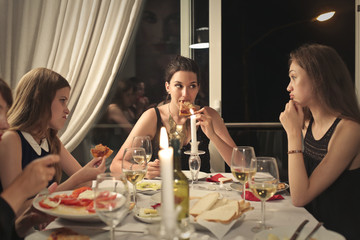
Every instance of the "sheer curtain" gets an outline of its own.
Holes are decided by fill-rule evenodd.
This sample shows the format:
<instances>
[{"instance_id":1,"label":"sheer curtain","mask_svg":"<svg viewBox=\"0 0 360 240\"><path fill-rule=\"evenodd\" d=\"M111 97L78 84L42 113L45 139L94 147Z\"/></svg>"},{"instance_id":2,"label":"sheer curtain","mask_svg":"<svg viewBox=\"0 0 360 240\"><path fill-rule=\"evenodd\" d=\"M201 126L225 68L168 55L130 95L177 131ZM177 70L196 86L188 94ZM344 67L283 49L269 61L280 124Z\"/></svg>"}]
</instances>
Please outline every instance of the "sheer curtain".
<instances>
[{"instance_id":1,"label":"sheer curtain","mask_svg":"<svg viewBox=\"0 0 360 240\"><path fill-rule=\"evenodd\" d=\"M70 114L67 125L61 133L61 139L67 149L71 151L79 144L95 121L98 114L108 94L118 70L123 60L144 0L33 0L29 1L17 0L0 0L0 76L14 88L21 77L32 68L45 67L58 72L68 80L72 88L69 103Z\"/></svg>"}]
</instances>

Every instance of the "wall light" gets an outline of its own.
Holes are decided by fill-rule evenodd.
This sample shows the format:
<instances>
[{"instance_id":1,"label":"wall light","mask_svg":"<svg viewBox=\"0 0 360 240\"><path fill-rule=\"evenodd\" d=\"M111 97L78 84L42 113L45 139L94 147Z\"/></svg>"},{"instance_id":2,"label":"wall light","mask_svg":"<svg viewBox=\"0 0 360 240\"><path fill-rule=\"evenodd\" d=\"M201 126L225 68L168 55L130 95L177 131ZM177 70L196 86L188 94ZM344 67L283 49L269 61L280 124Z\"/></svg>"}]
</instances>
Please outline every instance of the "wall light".
<instances>
[{"instance_id":1,"label":"wall light","mask_svg":"<svg viewBox=\"0 0 360 240\"><path fill-rule=\"evenodd\" d=\"M194 49L204 49L209 48L209 28L207 27L203 27L196 29L196 43L190 45L189 48Z\"/></svg>"},{"instance_id":2,"label":"wall light","mask_svg":"<svg viewBox=\"0 0 360 240\"><path fill-rule=\"evenodd\" d=\"M326 21L330 19L334 16L335 12L336 11L332 11L330 12L324 13L319 15L316 19L316 20L321 22Z\"/></svg>"}]
</instances>

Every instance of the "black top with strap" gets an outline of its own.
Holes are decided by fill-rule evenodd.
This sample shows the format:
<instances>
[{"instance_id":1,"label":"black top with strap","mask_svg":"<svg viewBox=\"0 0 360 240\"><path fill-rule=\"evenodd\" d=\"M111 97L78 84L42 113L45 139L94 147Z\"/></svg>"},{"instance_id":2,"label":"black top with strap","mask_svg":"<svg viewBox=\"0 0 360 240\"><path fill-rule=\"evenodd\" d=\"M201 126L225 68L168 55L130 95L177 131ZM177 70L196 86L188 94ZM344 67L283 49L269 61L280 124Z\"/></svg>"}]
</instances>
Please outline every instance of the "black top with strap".
<instances>
[{"instance_id":1,"label":"black top with strap","mask_svg":"<svg viewBox=\"0 0 360 240\"><path fill-rule=\"evenodd\" d=\"M200 141L199 146L199 150L205 151L205 154L200 155L201 161L201 166L200 171L206 172L210 172L210 153L208 148L210 140L208 138L202 130L200 126L197 130L197 140ZM153 153L152 160L157 159L158 159L158 152L160 149L159 145L160 141L160 130L163 125L158 107L154 107L157 117L157 126L156 133L152 141ZM187 151L191 150L191 144L189 143L181 148L181 158L182 170L189 170L188 160L189 156L185 154L185 151Z\"/></svg>"},{"instance_id":2,"label":"black top with strap","mask_svg":"<svg viewBox=\"0 0 360 240\"><path fill-rule=\"evenodd\" d=\"M359 202L360 196L360 191L358 191L360 179L360 168L352 170L346 170L336 179L334 183L306 206L306 209L319 221L324 222L324 226L329 229L340 233L345 236L347 240L359 239L360 233L360 229L359 225L360 221L360 206ZM337 118L329 129L321 139L315 140L312 133L312 129L313 119L311 119L304 140L304 160L307 173L309 177L328 152L328 145L335 129L341 119ZM337 159L340 161L343 159ZM342 151L342 149L337 150Z\"/></svg>"}]
</instances>

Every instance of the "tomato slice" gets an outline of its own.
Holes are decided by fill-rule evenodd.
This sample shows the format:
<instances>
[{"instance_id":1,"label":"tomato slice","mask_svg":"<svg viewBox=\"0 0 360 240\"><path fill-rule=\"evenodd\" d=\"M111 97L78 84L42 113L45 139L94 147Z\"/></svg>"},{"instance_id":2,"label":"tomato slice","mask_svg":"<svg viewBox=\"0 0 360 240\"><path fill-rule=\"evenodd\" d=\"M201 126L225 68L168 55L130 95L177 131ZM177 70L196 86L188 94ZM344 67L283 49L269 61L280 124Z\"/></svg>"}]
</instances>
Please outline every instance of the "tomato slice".
<instances>
[{"instance_id":1,"label":"tomato slice","mask_svg":"<svg viewBox=\"0 0 360 240\"><path fill-rule=\"evenodd\" d=\"M89 187L81 187L77 189L76 189L72 192L71 197L77 198L81 193L87 190L93 190Z\"/></svg>"},{"instance_id":2,"label":"tomato slice","mask_svg":"<svg viewBox=\"0 0 360 240\"><path fill-rule=\"evenodd\" d=\"M39 206L41 206L43 208L47 209L51 209L54 207L47 205L49 204L44 203L44 200L46 199L44 199L39 202Z\"/></svg>"}]
</instances>

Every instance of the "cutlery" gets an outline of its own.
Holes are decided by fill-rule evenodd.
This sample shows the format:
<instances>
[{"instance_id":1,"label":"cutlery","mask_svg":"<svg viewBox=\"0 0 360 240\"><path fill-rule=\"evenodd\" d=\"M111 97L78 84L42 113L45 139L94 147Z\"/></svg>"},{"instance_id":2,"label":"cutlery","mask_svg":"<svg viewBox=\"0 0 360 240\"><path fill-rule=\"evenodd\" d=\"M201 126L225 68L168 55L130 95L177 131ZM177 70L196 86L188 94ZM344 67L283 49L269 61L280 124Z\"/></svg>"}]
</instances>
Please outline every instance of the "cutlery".
<instances>
[{"instance_id":1,"label":"cutlery","mask_svg":"<svg viewBox=\"0 0 360 240\"><path fill-rule=\"evenodd\" d=\"M310 220L304 220L295 231L293 235L291 236L290 240L296 240L300 233L304 227L309 221Z\"/></svg>"},{"instance_id":2,"label":"cutlery","mask_svg":"<svg viewBox=\"0 0 360 240\"><path fill-rule=\"evenodd\" d=\"M310 240L311 236L324 224L321 222L319 222L315 227L308 235L305 239L306 240Z\"/></svg>"}]
</instances>

